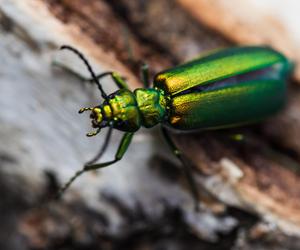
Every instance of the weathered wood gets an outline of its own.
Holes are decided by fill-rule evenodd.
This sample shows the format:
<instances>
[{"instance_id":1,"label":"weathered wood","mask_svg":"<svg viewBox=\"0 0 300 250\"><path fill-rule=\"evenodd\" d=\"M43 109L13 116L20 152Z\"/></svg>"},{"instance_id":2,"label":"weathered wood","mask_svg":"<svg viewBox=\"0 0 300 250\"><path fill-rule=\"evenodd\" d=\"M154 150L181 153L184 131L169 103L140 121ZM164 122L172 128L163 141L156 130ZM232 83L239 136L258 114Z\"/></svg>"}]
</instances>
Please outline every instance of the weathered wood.
<instances>
[{"instance_id":1,"label":"weathered wood","mask_svg":"<svg viewBox=\"0 0 300 250\"><path fill-rule=\"evenodd\" d=\"M95 248L126 246L131 246L128 241L145 246L154 244L151 236L162 241L168 237L166 231L170 229L170 236L183 235L177 247L184 250L190 236L196 249L200 246L211 248L210 241L225 249L229 246L239 250L239 240L243 241L242 247L250 247L252 243L278 234L285 241L291 240L289 235L296 235L292 246L296 246L299 233L299 178L297 133L299 125L295 117L299 109L297 103L299 91L295 89L287 109L281 114L265 123L244 129L175 136L177 143L194 165L201 195L201 212L197 214L193 209L193 201L175 160L155 129L151 131L143 130L138 133L123 160L98 174L89 172L77 180L61 201L47 204L47 196L68 178L95 154L104 137L102 133L95 138L86 139L84 135L90 130L87 117L76 114L80 107L99 104L97 88L82 80L67 69L83 77L89 77L86 69L79 59L66 51L57 51L62 44L72 45L84 53L98 72L113 70L126 77L132 89L139 86L139 68L143 61L149 63L152 75L160 70L191 58L205 50L230 44L227 40L201 26L178 6L174 1L88 1L68 1L2 0L0 4L1 30L0 50L2 59L0 103L2 107L0 137L3 142L0 146L1 178L7 198L17 190L19 194L10 196L14 200L19 199L22 203L19 211L13 202L4 206L7 211L18 211L18 224L14 223L11 232L26 237L16 241L26 247L55 249L80 244ZM121 135L116 132L104 161L112 158ZM244 134L246 140L237 142L230 139L236 132ZM105 89L112 91L114 87L111 81L104 80ZM69 238L72 244L65 245L58 243ZM264 222L252 228L260 219ZM265 247L263 242L257 246ZM233 230L238 224L239 230ZM35 206L42 203L46 206ZM225 236L218 236L220 232Z\"/></svg>"},{"instance_id":2,"label":"weathered wood","mask_svg":"<svg viewBox=\"0 0 300 250\"><path fill-rule=\"evenodd\" d=\"M300 67L298 66L300 61L300 52L299 47L300 35L298 27L299 19L298 11L300 6L299 2L291 0L284 1L252 0L241 1L237 0L230 1L222 0L211 1L209 0L177 0L193 17L213 29L223 34L229 39L240 44L258 44L269 45L281 51L297 62L294 77L300 82Z\"/></svg>"},{"instance_id":3,"label":"weathered wood","mask_svg":"<svg viewBox=\"0 0 300 250\"><path fill-rule=\"evenodd\" d=\"M282 230L299 235L300 222L299 217L300 206L299 179L299 153L297 137L299 132L298 113L299 107L298 102L300 94L298 88L291 86L292 90L289 96L289 101L286 109L275 117L263 123L244 129L237 129L188 135L176 135L180 146L202 173L207 174L202 183L218 198L228 204L237 206L259 214L264 218L276 223ZM178 48L172 51L173 55L183 60L182 53L178 52L179 44L184 44L189 48L195 48L199 51L206 46L225 46L229 42L220 38L198 25L174 3L164 3L162 8L155 8L155 1L145 6L145 10L154 12L157 18L161 17L168 29L158 28L145 18L143 22L135 16L138 4L123 4L129 19L138 26L141 33L148 37L158 37L157 41L167 48ZM263 21L256 32L248 32L248 35L255 34L268 37L270 42L264 39L263 43L273 45L279 48L285 48L291 52L291 47L287 46L290 33L286 36L279 32L271 32L270 30L279 28L274 24ZM192 12L203 13L203 16L208 15L224 25L227 19L221 22L216 10L205 11L200 4L206 1L199 1L189 5ZM246 139L240 142L234 142L230 137L237 133L242 133ZM244 34L240 29L235 32L228 29L228 33L238 36ZM186 25L192 33L187 32L182 39L182 28ZM176 16L176 25L172 25L172 19L167 16ZM222 14L227 16L231 13L227 7L228 12ZM231 17L232 23L239 23ZM247 4L242 9L247 12ZM224 6L233 4L223 2ZM120 6L120 0L117 5L113 0L115 6ZM206 2L210 7L215 4ZM157 28L151 30L151 24ZM234 14L238 9L232 8ZM268 36L269 32L275 36ZM187 40L194 41L187 44ZM281 42L281 47L276 45ZM249 39L252 43L258 43ZM169 38L175 36L174 40ZM271 26L267 33L268 26ZM207 40L203 41L204 36Z\"/></svg>"}]
</instances>

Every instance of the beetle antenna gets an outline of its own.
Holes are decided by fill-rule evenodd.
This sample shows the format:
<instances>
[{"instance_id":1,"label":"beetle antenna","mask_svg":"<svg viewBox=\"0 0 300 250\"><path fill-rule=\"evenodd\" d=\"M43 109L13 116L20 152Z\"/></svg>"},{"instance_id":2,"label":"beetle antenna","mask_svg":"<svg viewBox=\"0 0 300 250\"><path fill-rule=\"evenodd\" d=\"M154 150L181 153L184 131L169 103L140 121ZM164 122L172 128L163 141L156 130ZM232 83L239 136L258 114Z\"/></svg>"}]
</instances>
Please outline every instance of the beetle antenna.
<instances>
[{"instance_id":1,"label":"beetle antenna","mask_svg":"<svg viewBox=\"0 0 300 250\"><path fill-rule=\"evenodd\" d=\"M94 109L89 107L90 108L84 108L86 107L82 108L77 112L81 114L82 113L86 111L91 111Z\"/></svg>"},{"instance_id":2,"label":"beetle antenna","mask_svg":"<svg viewBox=\"0 0 300 250\"><path fill-rule=\"evenodd\" d=\"M90 64L83 54L79 51L76 49L72 47L67 45L64 45L60 47L60 50L62 50L66 49L72 51L74 53L83 61L91 75L93 80L97 85L99 90L100 90L102 98L103 97L106 101L107 99L107 95L103 89L102 86L99 81Z\"/></svg>"},{"instance_id":3,"label":"beetle antenna","mask_svg":"<svg viewBox=\"0 0 300 250\"><path fill-rule=\"evenodd\" d=\"M96 156L85 164L86 165L91 165L98 161L102 156L105 152L110 141L111 136L112 134L113 128L114 127L110 126L105 138L105 140L99 151Z\"/></svg>"}]
</instances>

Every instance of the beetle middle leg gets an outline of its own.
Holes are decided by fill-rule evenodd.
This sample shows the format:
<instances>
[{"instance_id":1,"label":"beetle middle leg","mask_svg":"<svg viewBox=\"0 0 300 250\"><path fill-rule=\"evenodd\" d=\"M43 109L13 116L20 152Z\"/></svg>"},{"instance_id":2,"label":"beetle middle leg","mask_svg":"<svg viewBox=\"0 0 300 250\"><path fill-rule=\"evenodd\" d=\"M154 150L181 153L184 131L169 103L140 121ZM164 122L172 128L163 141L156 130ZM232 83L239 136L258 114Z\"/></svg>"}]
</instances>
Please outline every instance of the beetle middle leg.
<instances>
[{"instance_id":1,"label":"beetle middle leg","mask_svg":"<svg viewBox=\"0 0 300 250\"><path fill-rule=\"evenodd\" d=\"M162 133L167 143L174 154L180 161L181 162L183 166L183 170L189 185L191 193L194 199L195 206L195 210L198 211L199 211L199 193L197 187L191 168L189 164L188 165L185 158L184 160L184 156L182 153L177 147L171 138L167 130L167 129L162 126L161 127Z\"/></svg>"},{"instance_id":2,"label":"beetle middle leg","mask_svg":"<svg viewBox=\"0 0 300 250\"><path fill-rule=\"evenodd\" d=\"M134 133L130 132L126 132L123 136L120 143L116 153L115 155L115 159L114 160L101 163L97 164L92 164L90 166L91 161L84 165L83 169L80 170L75 173L73 177L70 178L68 182L67 181L63 187L58 191L57 198L60 198L61 196L77 178L85 172L92 170L96 170L102 168L107 167L113 164L122 159L122 158L126 152L131 142ZM92 162L93 163L94 163L94 158Z\"/></svg>"},{"instance_id":3,"label":"beetle middle leg","mask_svg":"<svg viewBox=\"0 0 300 250\"><path fill-rule=\"evenodd\" d=\"M148 64L144 63L141 68L141 76L143 84L145 88L149 88L150 87L149 74L149 68Z\"/></svg>"}]
</instances>

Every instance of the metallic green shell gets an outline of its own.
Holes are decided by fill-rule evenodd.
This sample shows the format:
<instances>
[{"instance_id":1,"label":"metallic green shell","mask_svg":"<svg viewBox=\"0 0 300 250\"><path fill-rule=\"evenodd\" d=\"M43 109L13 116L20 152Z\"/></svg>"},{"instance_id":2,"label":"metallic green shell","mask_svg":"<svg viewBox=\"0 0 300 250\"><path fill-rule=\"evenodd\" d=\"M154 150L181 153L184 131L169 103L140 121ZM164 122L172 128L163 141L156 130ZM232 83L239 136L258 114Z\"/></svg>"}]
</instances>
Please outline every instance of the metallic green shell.
<instances>
[{"instance_id":1,"label":"metallic green shell","mask_svg":"<svg viewBox=\"0 0 300 250\"><path fill-rule=\"evenodd\" d=\"M241 125L249 123L263 119L274 113L282 107L285 101L285 84L279 80L262 80L260 81L251 81L242 83L232 86L225 86L221 88L210 91L196 92L177 96L172 98L170 106L171 114L169 117L169 123L173 128L182 130L201 129L214 129L223 128Z\"/></svg>"},{"instance_id":2,"label":"metallic green shell","mask_svg":"<svg viewBox=\"0 0 300 250\"><path fill-rule=\"evenodd\" d=\"M127 89L121 89L108 96L107 100L101 105L95 108L93 125L100 123L100 128L113 123L113 127L122 131L135 132L142 126L149 128L160 123L179 130L206 129L217 129L241 125L254 122L265 118L275 113L284 105L286 98L286 80L289 75L293 65L280 53L269 48L259 47L239 47L219 50L187 63L160 73L155 77L154 88L144 89L137 89L133 92Z\"/></svg>"},{"instance_id":3,"label":"metallic green shell","mask_svg":"<svg viewBox=\"0 0 300 250\"><path fill-rule=\"evenodd\" d=\"M166 111L166 102L164 97L161 92L154 89L145 89L139 88L134 91L139 111L140 111L142 126L149 128L154 126L159 123L164 119Z\"/></svg>"},{"instance_id":4,"label":"metallic green shell","mask_svg":"<svg viewBox=\"0 0 300 250\"><path fill-rule=\"evenodd\" d=\"M218 51L180 66L164 71L156 76L154 84L155 88L164 90L168 103L168 115L166 124L173 128L181 130L202 129L213 129L231 127L249 123L263 119L271 115L280 109L286 101L286 79L290 72L292 65L283 55L269 48L259 47L237 47Z\"/></svg>"},{"instance_id":5,"label":"metallic green shell","mask_svg":"<svg viewBox=\"0 0 300 250\"><path fill-rule=\"evenodd\" d=\"M154 86L165 91L166 94L170 95L174 95L196 86L203 85L240 74L268 67L277 63L281 63L288 67L289 65L287 59L280 53L270 48L262 47L235 47L222 50L216 52L194 60L182 65L170 69L157 74L154 80Z\"/></svg>"},{"instance_id":6,"label":"metallic green shell","mask_svg":"<svg viewBox=\"0 0 300 250\"><path fill-rule=\"evenodd\" d=\"M114 119L114 128L118 129L122 131L131 132L135 132L140 128L141 124L141 118L140 113L138 109L136 99L134 94L130 91L126 89L121 89L110 95L108 103L111 110L111 117L106 117L106 120ZM102 110L105 105L104 105L101 106Z\"/></svg>"}]
</instances>

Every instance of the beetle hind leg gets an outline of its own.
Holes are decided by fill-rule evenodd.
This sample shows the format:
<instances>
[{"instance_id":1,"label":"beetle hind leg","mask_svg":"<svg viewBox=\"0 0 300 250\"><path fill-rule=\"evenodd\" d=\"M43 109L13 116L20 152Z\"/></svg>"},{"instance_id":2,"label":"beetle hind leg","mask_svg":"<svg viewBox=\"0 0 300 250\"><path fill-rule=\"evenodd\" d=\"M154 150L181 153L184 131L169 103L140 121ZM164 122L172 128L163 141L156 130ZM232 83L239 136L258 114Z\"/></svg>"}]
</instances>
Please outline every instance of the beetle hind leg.
<instances>
[{"instance_id":1,"label":"beetle hind leg","mask_svg":"<svg viewBox=\"0 0 300 250\"><path fill-rule=\"evenodd\" d=\"M179 159L183 166L183 170L187 181L189 185L190 190L194 200L195 210L198 211L199 211L199 194L195 180L193 176L192 170L189 164L187 163L185 158L181 151L180 151L174 143L169 134L167 130L167 129L162 126L161 127L162 133L165 139L171 150L178 159Z\"/></svg>"}]
</instances>

